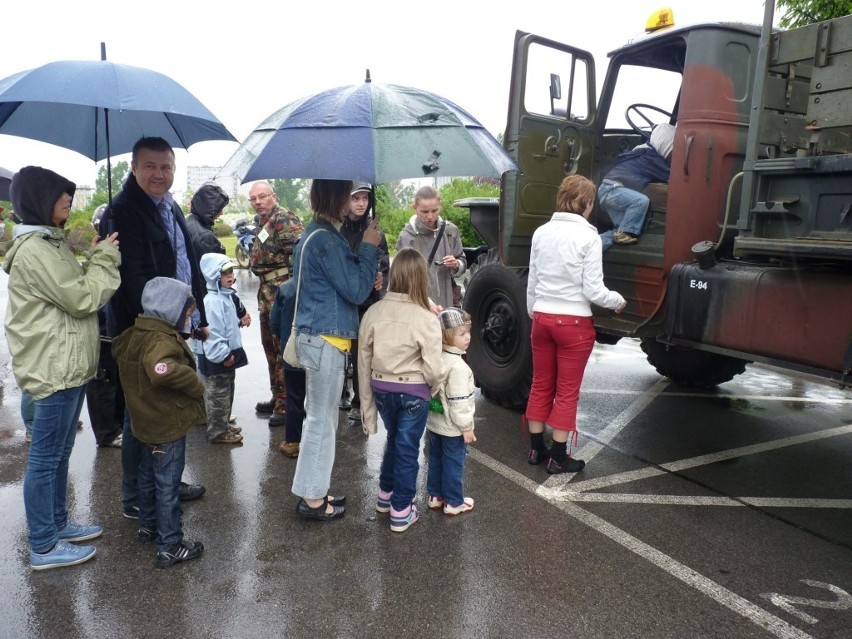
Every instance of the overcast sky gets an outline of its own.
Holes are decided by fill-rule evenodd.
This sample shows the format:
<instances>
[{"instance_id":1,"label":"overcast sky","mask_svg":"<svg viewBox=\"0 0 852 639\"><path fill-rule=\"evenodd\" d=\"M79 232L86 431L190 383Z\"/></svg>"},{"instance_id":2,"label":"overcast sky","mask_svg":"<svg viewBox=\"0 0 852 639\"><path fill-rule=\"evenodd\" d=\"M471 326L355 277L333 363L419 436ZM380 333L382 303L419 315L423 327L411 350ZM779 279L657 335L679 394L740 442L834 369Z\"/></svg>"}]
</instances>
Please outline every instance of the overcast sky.
<instances>
[{"instance_id":1,"label":"overcast sky","mask_svg":"<svg viewBox=\"0 0 852 639\"><path fill-rule=\"evenodd\" d=\"M469 111L495 136L505 128L513 39L516 30L528 31L591 51L595 55L599 82L603 78L607 53L642 32L648 15L662 6L671 6L677 24L711 21L735 21L759 24L763 16L763 0L673 0L666 5L653 0L523 0L506 4L488 0L435 0L415 3L408 0L277 2L250 0L220 3L179 0L126 3L80 0L58 5L40 0L9 0L0 10L3 27L0 42L0 78L59 59L100 59L100 42L106 42L108 60L152 69L170 76L199 98L241 141L268 115L295 99L337 86L361 83L368 67L374 81L416 87L442 95ZM97 165L81 155L39 142L0 135L0 166L15 170L30 163L46 166L81 184L94 185ZM203 142L177 154L176 192L185 188L185 165L222 165L237 147L237 143Z\"/></svg>"}]
</instances>

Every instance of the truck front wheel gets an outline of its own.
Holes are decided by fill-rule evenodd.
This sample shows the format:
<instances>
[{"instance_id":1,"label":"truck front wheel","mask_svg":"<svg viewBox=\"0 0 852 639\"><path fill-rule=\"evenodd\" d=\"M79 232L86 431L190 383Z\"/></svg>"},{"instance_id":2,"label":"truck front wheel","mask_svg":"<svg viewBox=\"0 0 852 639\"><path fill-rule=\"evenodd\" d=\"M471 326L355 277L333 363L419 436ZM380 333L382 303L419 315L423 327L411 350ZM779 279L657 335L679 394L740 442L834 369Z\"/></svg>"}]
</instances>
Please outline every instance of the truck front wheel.
<instances>
[{"instance_id":1,"label":"truck front wheel","mask_svg":"<svg viewBox=\"0 0 852 639\"><path fill-rule=\"evenodd\" d=\"M641 339L641 348L645 352L648 361L656 370L661 375L680 385L691 387L713 387L726 382L745 371L746 361L741 359L683 347L667 345L658 341L654 338Z\"/></svg>"},{"instance_id":2,"label":"truck front wheel","mask_svg":"<svg viewBox=\"0 0 852 639\"><path fill-rule=\"evenodd\" d=\"M531 322L526 310L527 269L510 270L498 262L489 263L489 256L484 254L473 269L464 298L464 308L472 317L471 343L467 355L467 359L483 395L490 400L508 408L523 408L528 398L532 379L532 367L530 342Z\"/></svg>"}]
</instances>

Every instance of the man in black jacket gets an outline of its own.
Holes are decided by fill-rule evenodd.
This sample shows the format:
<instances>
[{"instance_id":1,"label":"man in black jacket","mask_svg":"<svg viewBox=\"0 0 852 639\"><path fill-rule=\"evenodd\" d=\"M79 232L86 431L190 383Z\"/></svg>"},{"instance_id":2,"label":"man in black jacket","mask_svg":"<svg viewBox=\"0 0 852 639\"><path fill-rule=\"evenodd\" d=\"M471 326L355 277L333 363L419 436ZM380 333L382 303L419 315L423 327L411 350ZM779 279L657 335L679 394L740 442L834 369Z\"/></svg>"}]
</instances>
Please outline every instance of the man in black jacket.
<instances>
[{"instance_id":1,"label":"man in black jacket","mask_svg":"<svg viewBox=\"0 0 852 639\"><path fill-rule=\"evenodd\" d=\"M131 172L101 222L100 235L117 231L121 240L121 285L109 304L108 314L110 335L114 337L133 325L137 316L143 312L141 300L144 287L148 281L158 276L174 278L190 285L199 310L183 331L188 337L193 332L201 338L206 337L206 319L202 302L207 288L198 268L183 213L169 191L174 181L175 155L167 140L156 137L145 137L136 142L132 151ZM122 496L124 517L138 519L138 475L142 443L131 434L129 415L126 411L122 439ZM202 486L182 483L180 489L180 500L187 501L201 497L206 489Z\"/></svg>"}]
</instances>

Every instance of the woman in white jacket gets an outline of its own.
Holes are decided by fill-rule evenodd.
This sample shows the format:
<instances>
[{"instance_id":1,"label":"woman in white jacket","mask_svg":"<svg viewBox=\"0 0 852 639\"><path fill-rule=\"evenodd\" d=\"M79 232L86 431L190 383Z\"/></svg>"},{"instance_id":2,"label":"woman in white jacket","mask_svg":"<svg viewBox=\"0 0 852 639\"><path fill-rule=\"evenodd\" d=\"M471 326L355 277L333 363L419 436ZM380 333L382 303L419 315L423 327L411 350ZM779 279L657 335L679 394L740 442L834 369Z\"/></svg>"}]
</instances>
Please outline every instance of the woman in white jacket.
<instances>
[{"instance_id":1,"label":"woman in white jacket","mask_svg":"<svg viewBox=\"0 0 852 639\"><path fill-rule=\"evenodd\" d=\"M549 222L535 230L532 241L527 293L528 311L533 320L531 339L534 376L525 416L528 423L531 444L527 462L534 465L547 461L547 473L579 472L586 462L571 457L567 447L570 434L574 446L577 440L576 414L583 374L595 340L595 330L592 319L591 303L621 313L627 302L619 293L608 290L603 283L601 240L595 228L587 220L594 206L595 187L591 180L575 175L564 179L557 192L557 210ZM553 447L549 450L544 446L543 436L545 422L553 428Z\"/></svg>"}]
</instances>

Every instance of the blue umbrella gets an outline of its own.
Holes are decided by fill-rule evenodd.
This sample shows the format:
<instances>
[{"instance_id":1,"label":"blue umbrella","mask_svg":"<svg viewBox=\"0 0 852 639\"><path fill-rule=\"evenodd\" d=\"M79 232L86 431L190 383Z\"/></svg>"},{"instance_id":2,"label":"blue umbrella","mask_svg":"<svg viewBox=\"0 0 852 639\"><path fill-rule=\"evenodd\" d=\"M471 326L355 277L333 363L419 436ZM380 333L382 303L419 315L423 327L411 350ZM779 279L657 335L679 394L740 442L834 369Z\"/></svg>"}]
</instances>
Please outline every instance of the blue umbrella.
<instances>
[{"instance_id":1,"label":"blue umbrella","mask_svg":"<svg viewBox=\"0 0 852 639\"><path fill-rule=\"evenodd\" d=\"M23 137L46 142L75 151L95 161L131 151L136 141L143 136L157 136L166 139L173 147L186 149L196 142L211 140L237 140L202 103L177 82L155 71L102 61L61 61L49 63L35 69L24 71L0 80L0 134Z\"/></svg>"},{"instance_id":2,"label":"blue umbrella","mask_svg":"<svg viewBox=\"0 0 852 639\"><path fill-rule=\"evenodd\" d=\"M493 136L469 113L450 101L432 93L409 87L371 83L368 72L365 84L334 88L293 102L270 116L253 131L221 170L219 174L241 176L243 182L259 179L298 178L352 179L374 184L407 178L430 176L481 176L498 177L507 171L517 170L515 163Z\"/></svg>"}]
</instances>

